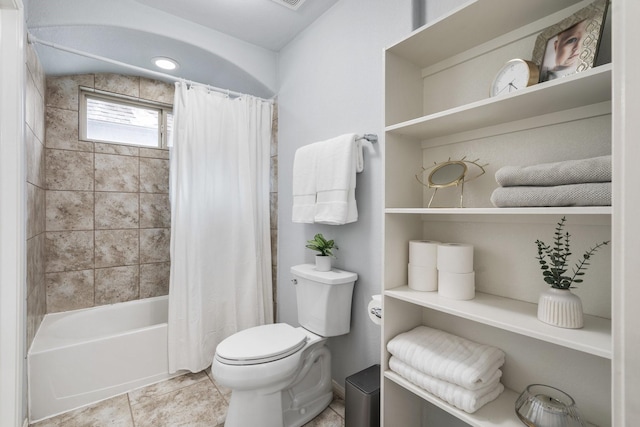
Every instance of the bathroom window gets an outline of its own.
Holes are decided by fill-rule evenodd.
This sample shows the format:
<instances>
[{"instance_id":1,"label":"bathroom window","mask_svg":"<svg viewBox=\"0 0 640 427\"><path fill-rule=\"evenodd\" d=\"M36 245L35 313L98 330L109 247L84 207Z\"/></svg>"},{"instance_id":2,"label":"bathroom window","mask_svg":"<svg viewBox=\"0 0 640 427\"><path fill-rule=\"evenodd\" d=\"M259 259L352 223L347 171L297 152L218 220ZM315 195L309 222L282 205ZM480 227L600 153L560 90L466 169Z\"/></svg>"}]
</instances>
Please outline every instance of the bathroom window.
<instances>
[{"instance_id":1,"label":"bathroom window","mask_svg":"<svg viewBox=\"0 0 640 427\"><path fill-rule=\"evenodd\" d=\"M81 107L80 130L81 140L159 148L165 148L171 145L173 118L171 106L151 102L147 102L123 96L107 94L100 92L82 90L81 95Z\"/></svg>"}]
</instances>

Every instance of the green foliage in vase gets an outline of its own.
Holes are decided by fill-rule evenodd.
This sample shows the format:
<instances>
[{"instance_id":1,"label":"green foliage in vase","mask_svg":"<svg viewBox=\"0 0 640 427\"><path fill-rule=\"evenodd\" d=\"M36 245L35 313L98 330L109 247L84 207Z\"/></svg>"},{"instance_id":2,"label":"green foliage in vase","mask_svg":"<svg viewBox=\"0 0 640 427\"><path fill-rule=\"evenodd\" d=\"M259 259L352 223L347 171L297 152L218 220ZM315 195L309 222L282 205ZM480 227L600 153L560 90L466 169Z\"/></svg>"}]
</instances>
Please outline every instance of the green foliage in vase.
<instances>
[{"instance_id":1,"label":"green foliage in vase","mask_svg":"<svg viewBox=\"0 0 640 427\"><path fill-rule=\"evenodd\" d=\"M539 240L536 240L539 264L543 274L544 281L557 289L567 289L572 288L574 283L582 283L584 279L580 278L585 275L590 259L593 255L600 247L609 243L609 241L605 241L597 244L584 253L582 259L575 264L572 275L566 275L567 269L568 259L572 254L570 250L570 234L563 231L566 220L563 216L555 229L553 245L548 245Z\"/></svg>"},{"instance_id":2,"label":"green foliage in vase","mask_svg":"<svg viewBox=\"0 0 640 427\"><path fill-rule=\"evenodd\" d=\"M319 233L314 236L314 239L307 241L306 248L316 251L320 252L320 255L324 256L328 256L335 257L332 251L334 249L339 249L335 244L334 240L327 240Z\"/></svg>"}]
</instances>

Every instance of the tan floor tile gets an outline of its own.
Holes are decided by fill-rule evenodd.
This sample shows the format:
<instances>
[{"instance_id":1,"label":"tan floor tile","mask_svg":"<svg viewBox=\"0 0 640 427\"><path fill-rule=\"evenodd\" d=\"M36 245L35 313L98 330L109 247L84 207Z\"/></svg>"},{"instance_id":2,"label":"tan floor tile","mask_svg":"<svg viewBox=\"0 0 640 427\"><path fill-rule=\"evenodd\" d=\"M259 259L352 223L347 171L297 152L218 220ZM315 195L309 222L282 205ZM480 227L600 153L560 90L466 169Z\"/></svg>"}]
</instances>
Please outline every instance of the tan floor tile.
<instances>
[{"instance_id":1,"label":"tan floor tile","mask_svg":"<svg viewBox=\"0 0 640 427\"><path fill-rule=\"evenodd\" d=\"M224 422L228 405L222 396L210 381L199 381L194 384L180 389L144 400L144 403L131 405L131 409L136 427L178 427L182 426L197 427L209 427L218 425Z\"/></svg>"},{"instance_id":2,"label":"tan floor tile","mask_svg":"<svg viewBox=\"0 0 640 427\"><path fill-rule=\"evenodd\" d=\"M345 412L345 404L344 399L338 397L334 397L334 400L331 402L330 407L332 409L341 417L344 418Z\"/></svg>"},{"instance_id":3,"label":"tan floor tile","mask_svg":"<svg viewBox=\"0 0 640 427\"><path fill-rule=\"evenodd\" d=\"M127 395L121 395L86 407L71 411L55 417L36 423L30 425L33 427L134 427Z\"/></svg>"},{"instance_id":4,"label":"tan floor tile","mask_svg":"<svg viewBox=\"0 0 640 427\"><path fill-rule=\"evenodd\" d=\"M335 411L330 408L326 408L323 412L311 421L302 427L344 427L344 419L338 415Z\"/></svg>"},{"instance_id":5,"label":"tan floor tile","mask_svg":"<svg viewBox=\"0 0 640 427\"><path fill-rule=\"evenodd\" d=\"M153 399L161 395L178 390L182 388L190 386L200 381L208 380L207 375L203 372L198 373L187 373L174 378L135 390L129 393L130 405L142 404L146 403L149 399Z\"/></svg>"}]
</instances>

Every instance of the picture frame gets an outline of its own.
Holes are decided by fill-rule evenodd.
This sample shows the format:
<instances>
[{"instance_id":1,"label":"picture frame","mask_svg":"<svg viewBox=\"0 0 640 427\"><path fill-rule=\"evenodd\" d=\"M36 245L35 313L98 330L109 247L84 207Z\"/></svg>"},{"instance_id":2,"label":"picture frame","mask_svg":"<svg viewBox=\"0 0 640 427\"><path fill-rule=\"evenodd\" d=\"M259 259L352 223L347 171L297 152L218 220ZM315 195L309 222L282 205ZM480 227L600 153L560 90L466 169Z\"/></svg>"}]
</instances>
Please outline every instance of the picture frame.
<instances>
[{"instance_id":1,"label":"picture frame","mask_svg":"<svg viewBox=\"0 0 640 427\"><path fill-rule=\"evenodd\" d=\"M534 48L532 60L539 66L540 74L539 83L571 75L592 68L596 61L608 8L609 0L596 0L588 6L541 32L537 38Z\"/></svg>"}]
</instances>

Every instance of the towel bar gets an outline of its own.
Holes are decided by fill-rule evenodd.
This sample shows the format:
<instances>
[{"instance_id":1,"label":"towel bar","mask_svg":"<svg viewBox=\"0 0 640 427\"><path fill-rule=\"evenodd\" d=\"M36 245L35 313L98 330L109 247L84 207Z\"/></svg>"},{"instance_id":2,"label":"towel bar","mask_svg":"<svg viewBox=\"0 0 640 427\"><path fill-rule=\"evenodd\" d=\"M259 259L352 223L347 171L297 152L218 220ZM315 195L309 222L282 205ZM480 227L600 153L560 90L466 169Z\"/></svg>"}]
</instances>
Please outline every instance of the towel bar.
<instances>
[{"instance_id":1,"label":"towel bar","mask_svg":"<svg viewBox=\"0 0 640 427\"><path fill-rule=\"evenodd\" d=\"M378 136L375 134L364 134L363 136L359 137L358 136L358 140L364 139L372 143L377 143L378 141Z\"/></svg>"}]
</instances>

